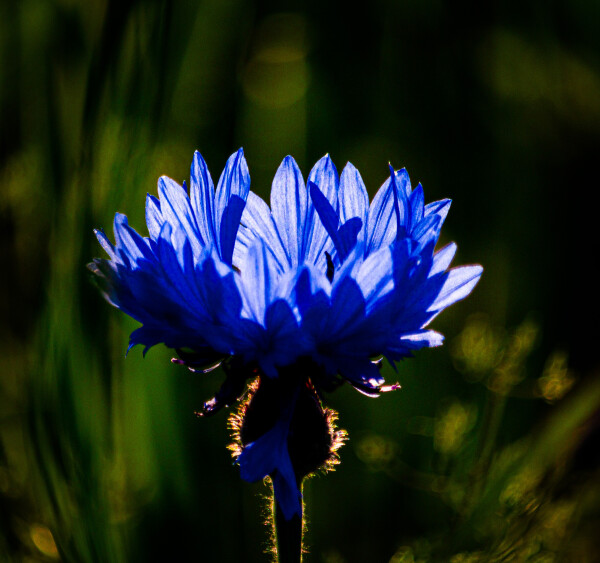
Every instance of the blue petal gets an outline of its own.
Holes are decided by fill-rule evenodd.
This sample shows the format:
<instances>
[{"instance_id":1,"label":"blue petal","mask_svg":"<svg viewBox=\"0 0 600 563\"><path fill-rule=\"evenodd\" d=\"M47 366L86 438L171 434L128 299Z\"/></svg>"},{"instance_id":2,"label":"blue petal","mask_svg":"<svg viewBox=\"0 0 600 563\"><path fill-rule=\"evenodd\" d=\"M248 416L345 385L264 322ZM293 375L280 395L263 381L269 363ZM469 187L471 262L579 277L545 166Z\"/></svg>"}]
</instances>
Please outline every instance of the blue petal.
<instances>
[{"instance_id":1,"label":"blue petal","mask_svg":"<svg viewBox=\"0 0 600 563\"><path fill-rule=\"evenodd\" d=\"M144 239L128 225L127 217L123 214L117 213L114 220L114 231L118 250L125 253L129 260L135 265L140 259L145 259L153 262L153 256L148 245Z\"/></svg>"},{"instance_id":2,"label":"blue petal","mask_svg":"<svg viewBox=\"0 0 600 563\"><path fill-rule=\"evenodd\" d=\"M190 173L190 196L191 204L202 239L205 245L212 244L217 245L217 239L215 231L214 205L215 195L214 185L210 173L204 160L199 152L195 151Z\"/></svg>"},{"instance_id":3,"label":"blue petal","mask_svg":"<svg viewBox=\"0 0 600 563\"><path fill-rule=\"evenodd\" d=\"M291 520L295 514L302 518L302 496L296 483L292 465L289 456L282 456L278 467L273 477L273 485L275 498L281 509L286 520Z\"/></svg>"},{"instance_id":4,"label":"blue petal","mask_svg":"<svg viewBox=\"0 0 600 563\"><path fill-rule=\"evenodd\" d=\"M358 236L362 229L363 225L362 220L358 217L354 217L345 222L337 231L336 250L341 261L345 260L356 245L357 244Z\"/></svg>"},{"instance_id":5,"label":"blue petal","mask_svg":"<svg viewBox=\"0 0 600 563\"><path fill-rule=\"evenodd\" d=\"M150 236L154 240L158 239L164 220L161 213L159 200L155 197L147 193L145 213L147 226Z\"/></svg>"},{"instance_id":6,"label":"blue petal","mask_svg":"<svg viewBox=\"0 0 600 563\"><path fill-rule=\"evenodd\" d=\"M140 344L144 345L147 349L164 341L164 329L150 326L143 326L130 333L129 344L127 352L134 346Z\"/></svg>"},{"instance_id":7,"label":"blue petal","mask_svg":"<svg viewBox=\"0 0 600 563\"><path fill-rule=\"evenodd\" d=\"M409 199L409 203L411 211L411 223L413 226L418 224L423 218L424 214L424 191L422 185L419 183L415 189L410 195Z\"/></svg>"},{"instance_id":8,"label":"blue petal","mask_svg":"<svg viewBox=\"0 0 600 563\"><path fill-rule=\"evenodd\" d=\"M363 263L358 271L357 280L368 309L394 289L393 268L393 255L388 246L370 255Z\"/></svg>"},{"instance_id":9,"label":"blue petal","mask_svg":"<svg viewBox=\"0 0 600 563\"><path fill-rule=\"evenodd\" d=\"M322 193L316 184L309 181L308 185L311 199L318 214L321 222L329 236L335 241L339 223L339 219L338 215L327 198Z\"/></svg>"},{"instance_id":10,"label":"blue petal","mask_svg":"<svg viewBox=\"0 0 600 563\"><path fill-rule=\"evenodd\" d=\"M444 199L426 205L424 211L424 216L426 217L432 214L436 214L440 216L443 223L449 211L452 201L449 199Z\"/></svg>"},{"instance_id":11,"label":"blue petal","mask_svg":"<svg viewBox=\"0 0 600 563\"><path fill-rule=\"evenodd\" d=\"M323 253L331 248L327 234L329 234L319 220L317 220L313 201L309 199L307 206L307 211L303 237L302 260L315 265L323 255ZM324 155L315 165L311 171L308 178L308 184L312 183L316 185L325 198L334 209L337 216L337 211L338 187L339 183L338 174L335 166L329 155Z\"/></svg>"},{"instance_id":12,"label":"blue petal","mask_svg":"<svg viewBox=\"0 0 600 563\"><path fill-rule=\"evenodd\" d=\"M248 250L254 243L256 236L250 229L241 224L239 225L236 236L236 240L234 246L232 260L232 265L239 270L239 265L244 262Z\"/></svg>"},{"instance_id":13,"label":"blue petal","mask_svg":"<svg viewBox=\"0 0 600 563\"><path fill-rule=\"evenodd\" d=\"M239 198L244 204L248 196L250 185L250 177L246 161L243 154L243 150L239 149L235 154L231 155L221 176L217 187L215 199L215 215L214 220L215 231L220 233L218 243L222 260L227 263L231 263L231 258L233 251L233 243L236 237L237 227L241 216ZM226 249L221 246L222 240L226 245ZM235 219L239 215L236 225ZM233 208L229 209L230 204ZM222 230L226 231L224 235ZM225 215L229 216L224 219Z\"/></svg>"},{"instance_id":14,"label":"blue petal","mask_svg":"<svg viewBox=\"0 0 600 563\"><path fill-rule=\"evenodd\" d=\"M418 247L413 252L422 253L429 245L432 252L440 235L442 223L443 222L439 215L434 214L426 217L415 228L411 236L418 243Z\"/></svg>"},{"instance_id":15,"label":"blue petal","mask_svg":"<svg viewBox=\"0 0 600 563\"><path fill-rule=\"evenodd\" d=\"M265 245L261 239L257 239L255 243L248 251L245 262L242 267L243 275L241 280L246 308L251 318L260 324L264 323L265 316L267 305L271 303L274 295L274 280L272 275L277 271L273 266L273 259L271 254L267 250Z\"/></svg>"},{"instance_id":16,"label":"blue petal","mask_svg":"<svg viewBox=\"0 0 600 563\"><path fill-rule=\"evenodd\" d=\"M457 245L452 242L447 245L441 249L434 255L433 260L433 264L431 270L430 275L434 275L445 271L450 265L455 255L457 249Z\"/></svg>"},{"instance_id":17,"label":"blue petal","mask_svg":"<svg viewBox=\"0 0 600 563\"><path fill-rule=\"evenodd\" d=\"M289 365L305 352L308 347L304 341L303 336L299 329L297 321L289 303L282 299L277 299L267 308L265 319L265 329L267 338L270 344L269 349L259 360L262 365L266 360L268 365L279 366ZM277 376L277 372L273 375Z\"/></svg>"},{"instance_id":18,"label":"blue petal","mask_svg":"<svg viewBox=\"0 0 600 563\"><path fill-rule=\"evenodd\" d=\"M427 216L418 223L411 234L411 237L416 240L420 240L424 237L434 236L437 241L441 227L442 220L438 214L433 214Z\"/></svg>"},{"instance_id":19,"label":"blue petal","mask_svg":"<svg viewBox=\"0 0 600 563\"><path fill-rule=\"evenodd\" d=\"M371 204L368 215L365 255L375 251L382 247L391 244L396 237L396 218L394 212L394 194L390 179L388 178L377 192Z\"/></svg>"},{"instance_id":20,"label":"blue petal","mask_svg":"<svg viewBox=\"0 0 600 563\"><path fill-rule=\"evenodd\" d=\"M328 200L314 183L308 182L311 199L322 223L327 233L332 240L338 254L340 262L344 261L356 244L358 235L362 227L362 222L360 218L356 217L349 220L338 229L339 221L338 215Z\"/></svg>"},{"instance_id":21,"label":"blue petal","mask_svg":"<svg viewBox=\"0 0 600 563\"><path fill-rule=\"evenodd\" d=\"M205 243L201 238L191 206L189 198L183 187L173 180L163 175L159 180L158 185L158 190L161 202L161 210L164 220L169 223L174 231L182 230L190 241L192 249L195 254L200 252Z\"/></svg>"},{"instance_id":22,"label":"blue petal","mask_svg":"<svg viewBox=\"0 0 600 563\"><path fill-rule=\"evenodd\" d=\"M273 182L271 192L271 207L273 216L290 264L296 267L301 261L301 257L305 219L307 211L307 191L300 171L295 161L291 156L286 156L278 169Z\"/></svg>"},{"instance_id":23,"label":"blue petal","mask_svg":"<svg viewBox=\"0 0 600 563\"><path fill-rule=\"evenodd\" d=\"M231 326L230 332L232 332L239 317L242 305L242 300L235 283L235 275L231 270L220 263L212 256L207 256L195 270L195 283L205 308L210 314L215 323L221 322L224 326Z\"/></svg>"},{"instance_id":24,"label":"blue petal","mask_svg":"<svg viewBox=\"0 0 600 563\"><path fill-rule=\"evenodd\" d=\"M158 255L166 278L178 292L178 296L190 311L201 316L204 312L202 305L198 300L195 285L193 282L193 265L188 262L193 259L191 251L185 252L185 244L189 245L189 241L185 239L179 252L176 251L171 241L172 233L172 227L166 222L158 240ZM188 275L185 274L184 269L187 265Z\"/></svg>"},{"instance_id":25,"label":"blue petal","mask_svg":"<svg viewBox=\"0 0 600 563\"><path fill-rule=\"evenodd\" d=\"M225 264L231 265L237 233L240 222L245 205L245 201L237 195L233 195L230 199L221 217L220 232L220 240L221 258Z\"/></svg>"},{"instance_id":26,"label":"blue petal","mask_svg":"<svg viewBox=\"0 0 600 563\"><path fill-rule=\"evenodd\" d=\"M242 215L241 222L252 232L263 240L268 246L282 270L287 265L291 265L287 253L268 205L258 196L251 191L248 196L247 204Z\"/></svg>"},{"instance_id":27,"label":"blue petal","mask_svg":"<svg viewBox=\"0 0 600 563\"><path fill-rule=\"evenodd\" d=\"M427 311L434 311L441 310L468 296L479 281L483 270L482 266L476 265L471 266L465 266L452 269L448 273L445 282L440 291L436 299Z\"/></svg>"},{"instance_id":28,"label":"blue petal","mask_svg":"<svg viewBox=\"0 0 600 563\"><path fill-rule=\"evenodd\" d=\"M271 473L280 463L280 458L283 457L285 444L288 430L288 420L279 420L273 428L264 434L255 441L245 446L242 453L238 458L238 462L240 466L240 475L243 480L252 483L263 479Z\"/></svg>"},{"instance_id":29,"label":"blue petal","mask_svg":"<svg viewBox=\"0 0 600 563\"><path fill-rule=\"evenodd\" d=\"M308 181L317 185L319 189L332 205L337 205L339 180L337 170L329 155L327 154L320 159L314 166L309 174Z\"/></svg>"},{"instance_id":30,"label":"blue petal","mask_svg":"<svg viewBox=\"0 0 600 563\"><path fill-rule=\"evenodd\" d=\"M341 175L338 195L341 222L344 223L350 219L357 217L361 219L364 228L366 229L369 204L368 194L361 176L359 172L351 163L347 163Z\"/></svg>"},{"instance_id":31,"label":"blue petal","mask_svg":"<svg viewBox=\"0 0 600 563\"><path fill-rule=\"evenodd\" d=\"M326 320L326 313L329 306L329 297L328 293L331 289L331 285L324 275L309 266L304 266L298 273L295 286L295 302L299 309L303 322L307 321L307 316L311 308L315 308L318 312L318 316L322 321Z\"/></svg>"},{"instance_id":32,"label":"blue petal","mask_svg":"<svg viewBox=\"0 0 600 563\"><path fill-rule=\"evenodd\" d=\"M410 223L411 219L410 213L408 207L408 193L410 193L410 182L407 171L404 168L396 173L390 164L390 177L394 199L394 210L396 218L396 238L404 238L411 229Z\"/></svg>"},{"instance_id":33,"label":"blue petal","mask_svg":"<svg viewBox=\"0 0 600 563\"><path fill-rule=\"evenodd\" d=\"M355 324L365 317L366 307L365 300L360 288L356 281L349 277L344 277L334 288L332 294L332 305L329 314L329 327L331 331L331 335L335 335L338 341L346 334L350 332Z\"/></svg>"},{"instance_id":34,"label":"blue petal","mask_svg":"<svg viewBox=\"0 0 600 563\"><path fill-rule=\"evenodd\" d=\"M389 346L385 353L390 357L396 360L410 356L415 351L425 347L435 347L443 345L444 337L440 333L430 330L420 330L413 333L404 334L399 337L396 342Z\"/></svg>"},{"instance_id":35,"label":"blue petal","mask_svg":"<svg viewBox=\"0 0 600 563\"><path fill-rule=\"evenodd\" d=\"M410 334L405 334L400 337L400 343L404 346L411 349L419 349L423 347L434 347L441 346L444 340L444 336L436 331L430 330L423 330Z\"/></svg>"},{"instance_id":36,"label":"blue petal","mask_svg":"<svg viewBox=\"0 0 600 563\"><path fill-rule=\"evenodd\" d=\"M94 232L96 236L98 241L102 247L111 259L116 261L120 261L115 249L113 245L110 241L107 236L102 229L95 229Z\"/></svg>"}]
</instances>

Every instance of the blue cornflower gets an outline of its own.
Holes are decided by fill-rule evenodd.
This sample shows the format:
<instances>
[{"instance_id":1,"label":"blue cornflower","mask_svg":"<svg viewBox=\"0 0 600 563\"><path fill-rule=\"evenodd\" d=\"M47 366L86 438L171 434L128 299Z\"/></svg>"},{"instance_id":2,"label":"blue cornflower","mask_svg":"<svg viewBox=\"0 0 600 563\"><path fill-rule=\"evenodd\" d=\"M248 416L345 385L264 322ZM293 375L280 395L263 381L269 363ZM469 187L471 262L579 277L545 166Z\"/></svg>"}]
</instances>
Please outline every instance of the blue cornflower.
<instances>
[{"instance_id":1,"label":"blue cornflower","mask_svg":"<svg viewBox=\"0 0 600 563\"><path fill-rule=\"evenodd\" d=\"M199 363L232 354L236 344L235 334L229 328L237 322L242 306L232 267L232 255L239 222L249 192L250 178L242 149L230 157L215 191L210 174L200 153L196 151L191 168L190 191L164 175L158 181L160 200L149 194L146 201L146 221L150 237L142 237L131 228L125 215L117 213L114 220L115 246L110 242L103 231L97 229L96 236L111 260L97 259L88 267L94 272L107 300L144 325L131 334L129 348L137 344L145 345L145 350L160 342L174 349L192 348Z\"/></svg>"},{"instance_id":2,"label":"blue cornflower","mask_svg":"<svg viewBox=\"0 0 600 563\"><path fill-rule=\"evenodd\" d=\"M227 378L217 396L205 404L201 414L208 414L242 396L247 378L260 376L234 422L238 440L235 450L243 479L253 481L272 476L276 500L287 521L302 513L299 484L304 476L333 459L340 437L331 427L332 413L321 405L321 390L331 390L345 381L367 395L375 396L396 386L384 386L378 358L385 357L393 364L420 348L441 345L443 336L427 327L438 313L470 293L483 271L479 265L449 268L457 248L454 242L435 252L441 228L450 207L450 199L426 204L421 184L413 190L406 170L392 170L370 205L368 195L358 169L348 163L340 176L328 155L319 160L310 173L306 184L293 157L285 157L273 180L270 207L250 189L250 178L242 149L229 158L216 190L202 156L196 151L191 169L190 190L163 176L158 185L160 200L148 194L145 216L150 237L141 237L128 225L126 216L117 213L114 224L115 246L101 230L95 234L111 260L95 259L91 266L108 301L143 324L130 336L130 347L141 343L146 349L161 342L178 352L177 362L201 370L222 362Z\"/></svg>"},{"instance_id":3,"label":"blue cornflower","mask_svg":"<svg viewBox=\"0 0 600 563\"><path fill-rule=\"evenodd\" d=\"M309 176L307 188L294 159L286 156L275 177L271 193L271 209L257 196L250 192L238 236L235 253L240 264L255 265L257 252L272 263L268 269L271 303L282 302L295 314L301 334L296 344L297 353L288 357L288 363L305 354L323 368L332 384L340 375L364 392L377 394L383 382L372 357L382 355L394 362L425 346L439 346L444 339L440 334L425 327L445 308L468 295L478 281L482 271L480 265L448 269L456 250L454 242L434 253L441 228L450 206L450 199L425 205L422 185L413 190L406 170L393 171L369 206L367 192L358 170L350 163L344 168L340 179L329 156L325 156L315 166ZM262 298L270 299L259 290Z\"/></svg>"}]
</instances>

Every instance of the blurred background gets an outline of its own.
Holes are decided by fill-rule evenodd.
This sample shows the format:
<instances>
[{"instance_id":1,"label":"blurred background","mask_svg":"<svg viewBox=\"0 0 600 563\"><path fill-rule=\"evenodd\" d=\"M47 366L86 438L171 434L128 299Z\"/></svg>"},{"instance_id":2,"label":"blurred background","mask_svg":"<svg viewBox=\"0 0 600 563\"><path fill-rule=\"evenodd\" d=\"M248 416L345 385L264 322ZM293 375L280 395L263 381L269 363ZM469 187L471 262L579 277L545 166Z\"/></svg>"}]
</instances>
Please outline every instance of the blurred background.
<instances>
[{"instance_id":1,"label":"blurred background","mask_svg":"<svg viewBox=\"0 0 600 563\"><path fill-rule=\"evenodd\" d=\"M348 160L358 167L372 196L388 174L387 163L407 168L414 183L423 182L427 202L451 196L453 203L441 240L459 242L456 264L482 263L486 272L472 296L437 318L433 327L447 335L443 348L422 351L386 374L403 389L372 401L345 387L326 398L350 436L335 472L306 483L308 563L453 561L597 561L600 514L600 365L597 352L597 200L600 135L600 5L592 0L508 2L375 1L353 11L346 2L218 0L173 3L161 0L6 0L0 3L0 375L0 560L9 562L268 561L267 485L242 483L228 451L227 411L205 420L192 415L218 388L223 374L197 375L169 363L169 351L158 346L144 359L137 348L124 358L128 336L137 324L103 302L84 265L102 252L92 233L96 226L110 231L115 210L128 214L132 226L145 235L144 202L162 173L184 181L195 149L201 150L216 181L228 156L243 145L256 192L267 197L274 172L284 155L293 154L305 175L322 154L330 153L340 172Z\"/></svg>"}]
</instances>

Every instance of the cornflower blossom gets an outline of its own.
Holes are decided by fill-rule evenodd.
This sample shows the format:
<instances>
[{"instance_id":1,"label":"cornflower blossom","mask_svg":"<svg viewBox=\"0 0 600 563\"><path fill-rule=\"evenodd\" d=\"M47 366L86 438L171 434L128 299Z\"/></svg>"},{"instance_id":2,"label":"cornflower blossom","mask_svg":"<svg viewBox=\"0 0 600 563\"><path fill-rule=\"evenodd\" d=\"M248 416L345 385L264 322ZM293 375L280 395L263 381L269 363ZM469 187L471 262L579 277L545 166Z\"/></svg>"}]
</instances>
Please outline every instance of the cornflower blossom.
<instances>
[{"instance_id":1,"label":"cornflower blossom","mask_svg":"<svg viewBox=\"0 0 600 563\"><path fill-rule=\"evenodd\" d=\"M329 155L320 159L310 172L306 183L293 157L285 157L274 177L269 205L251 191L247 164L241 149L230 157L215 189L204 158L196 151L191 168L189 189L164 176L158 182L159 199L149 194L146 201L147 238L139 235L118 212L114 218L114 246L102 231L95 232L109 259L96 259L89 265L108 301L143 325L130 335L129 348L140 343L145 351L161 342L178 353L172 361L204 373L221 364L227 377L215 397L205 403L200 415L210 415L245 394L249 377L254 380L248 397L231 419L236 443L232 446L244 480L252 482L271 476L276 504L286 522L302 515L301 482L306 475L335 463L344 433L333 428L334 413L322 405L322 393L346 383L373 398L399 385L385 385L380 369L382 357L393 364L421 348L442 345L443 336L428 326L442 310L469 295L483 272L479 265L449 268L457 249L454 242L434 250L451 203L447 199L426 204L421 184L413 190L406 169L392 170L370 204L367 191L358 170L349 162L339 176Z\"/></svg>"}]
</instances>

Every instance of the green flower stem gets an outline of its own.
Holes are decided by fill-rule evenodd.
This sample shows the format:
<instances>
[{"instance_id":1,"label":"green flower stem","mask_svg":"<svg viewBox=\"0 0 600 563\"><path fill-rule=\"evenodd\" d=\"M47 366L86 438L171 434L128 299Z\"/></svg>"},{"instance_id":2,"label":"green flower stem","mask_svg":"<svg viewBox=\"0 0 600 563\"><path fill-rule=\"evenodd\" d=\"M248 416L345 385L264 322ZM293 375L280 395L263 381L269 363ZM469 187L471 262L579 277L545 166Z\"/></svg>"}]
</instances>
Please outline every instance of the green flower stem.
<instances>
[{"instance_id":1,"label":"green flower stem","mask_svg":"<svg viewBox=\"0 0 600 563\"><path fill-rule=\"evenodd\" d=\"M302 557L303 516L294 515L291 520L286 520L279 505L275 500L274 505L274 517L276 541L277 559L277 563L301 563ZM299 489L302 490L302 484L299 482Z\"/></svg>"}]
</instances>

